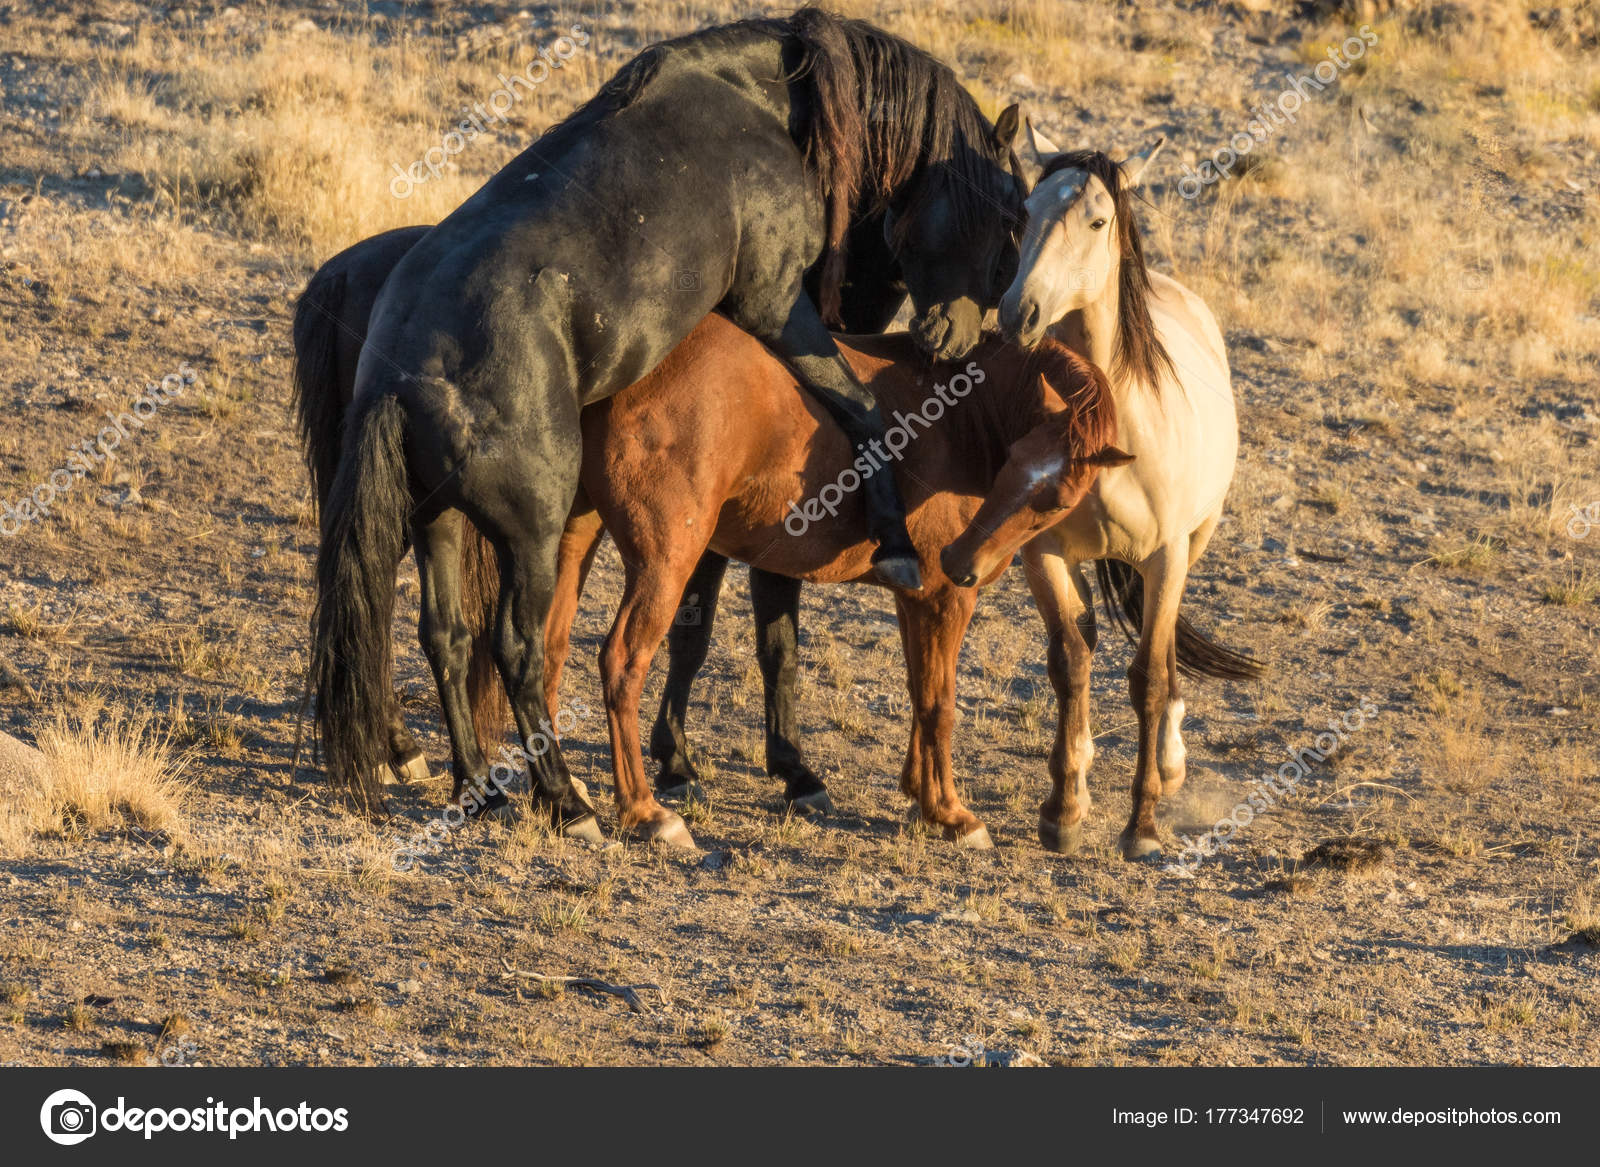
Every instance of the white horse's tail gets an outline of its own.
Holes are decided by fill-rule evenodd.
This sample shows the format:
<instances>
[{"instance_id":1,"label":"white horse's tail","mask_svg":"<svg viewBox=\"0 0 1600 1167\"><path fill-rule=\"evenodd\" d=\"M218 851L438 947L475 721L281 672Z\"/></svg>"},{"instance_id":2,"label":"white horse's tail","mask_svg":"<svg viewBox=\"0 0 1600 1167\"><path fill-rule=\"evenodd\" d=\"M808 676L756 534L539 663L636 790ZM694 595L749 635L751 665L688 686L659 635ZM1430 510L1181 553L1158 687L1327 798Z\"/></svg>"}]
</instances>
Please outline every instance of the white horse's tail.
<instances>
[{"instance_id":1,"label":"white horse's tail","mask_svg":"<svg viewBox=\"0 0 1600 1167\"><path fill-rule=\"evenodd\" d=\"M1257 679L1265 670L1265 666L1255 658L1228 648L1206 637L1180 614L1176 624L1176 655L1179 670L1185 675L1234 680ZM1131 641L1137 639L1143 618L1143 579L1130 565L1118 560L1100 559L1095 562L1096 577L1108 617Z\"/></svg>"}]
</instances>

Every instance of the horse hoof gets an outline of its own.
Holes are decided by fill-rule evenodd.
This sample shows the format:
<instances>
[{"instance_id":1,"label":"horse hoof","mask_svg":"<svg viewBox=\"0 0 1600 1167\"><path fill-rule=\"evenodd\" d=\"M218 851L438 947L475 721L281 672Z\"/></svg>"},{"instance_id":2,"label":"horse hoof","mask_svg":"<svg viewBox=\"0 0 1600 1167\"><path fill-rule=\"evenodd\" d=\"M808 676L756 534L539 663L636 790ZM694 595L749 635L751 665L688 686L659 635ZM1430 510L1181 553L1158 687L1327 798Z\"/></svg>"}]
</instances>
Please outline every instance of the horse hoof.
<instances>
[{"instance_id":1,"label":"horse hoof","mask_svg":"<svg viewBox=\"0 0 1600 1167\"><path fill-rule=\"evenodd\" d=\"M1161 845L1157 839L1137 836L1131 836L1124 834L1121 840L1121 849L1125 860L1137 861L1160 855Z\"/></svg>"},{"instance_id":2,"label":"horse hoof","mask_svg":"<svg viewBox=\"0 0 1600 1167\"><path fill-rule=\"evenodd\" d=\"M923 586L920 568L915 557L911 555L897 554L882 557L873 561L873 568L879 581L893 588L913 592L920 592Z\"/></svg>"},{"instance_id":3,"label":"horse hoof","mask_svg":"<svg viewBox=\"0 0 1600 1167\"><path fill-rule=\"evenodd\" d=\"M559 825L559 833L564 837L599 846L605 844L605 838L596 815L591 813Z\"/></svg>"},{"instance_id":4,"label":"horse hoof","mask_svg":"<svg viewBox=\"0 0 1600 1167\"><path fill-rule=\"evenodd\" d=\"M822 817L836 813L836 809L826 790L818 790L795 798L789 801L789 806L796 815L807 817Z\"/></svg>"},{"instance_id":5,"label":"horse hoof","mask_svg":"<svg viewBox=\"0 0 1600 1167\"><path fill-rule=\"evenodd\" d=\"M662 818L643 823L633 829L630 833L641 842L656 843L689 850L698 850L689 830L681 817L673 812Z\"/></svg>"},{"instance_id":6,"label":"horse hoof","mask_svg":"<svg viewBox=\"0 0 1600 1167\"><path fill-rule=\"evenodd\" d=\"M978 850L982 851L993 850L994 845L985 825L980 824L971 831L964 835L956 837L953 841L958 849Z\"/></svg>"},{"instance_id":7,"label":"horse hoof","mask_svg":"<svg viewBox=\"0 0 1600 1167\"><path fill-rule=\"evenodd\" d=\"M668 787L659 788L657 792L658 800L664 802L680 803L693 801L705 804L708 800L703 788L698 782L691 780Z\"/></svg>"},{"instance_id":8,"label":"horse hoof","mask_svg":"<svg viewBox=\"0 0 1600 1167\"><path fill-rule=\"evenodd\" d=\"M1067 856L1076 856L1081 849L1083 829L1081 821L1063 827L1053 820L1041 818L1039 823L1038 834L1041 845L1048 851Z\"/></svg>"},{"instance_id":9,"label":"horse hoof","mask_svg":"<svg viewBox=\"0 0 1600 1167\"><path fill-rule=\"evenodd\" d=\"M390 764L395 779L402 785L413 785L428 783L431 777L425 755L419 748L413 748L411 751L392 760Z\"/></svg>"},{"instance_id":10,"label":"horse hoof","mask_svg":"<svg viewBox=\"0 0 1600 1167\"><path fill-rule=\"evenodd\" d=\"M508 800L501 798L498 802L492 801L480 811L478 817L508 825L516 824L520 817L516 809Z\"/></svg>"}]
</instances>

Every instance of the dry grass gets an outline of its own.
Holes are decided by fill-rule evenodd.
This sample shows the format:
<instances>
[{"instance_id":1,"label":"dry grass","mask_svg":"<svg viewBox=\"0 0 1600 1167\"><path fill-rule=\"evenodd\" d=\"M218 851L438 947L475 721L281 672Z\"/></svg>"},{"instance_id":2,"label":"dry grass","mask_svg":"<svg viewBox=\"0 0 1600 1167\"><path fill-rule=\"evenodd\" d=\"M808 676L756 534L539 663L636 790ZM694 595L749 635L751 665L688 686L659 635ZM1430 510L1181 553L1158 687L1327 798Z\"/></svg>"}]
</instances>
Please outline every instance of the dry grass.
<instances>
[{"instance_id":1,"label":"dry grass","mask_svg":"<svg viewBox=\"0 0 1600 1167\"><path fill-rule=\"evenodd\" d=\"M182 832L182 809L189 787L183 776L187 760L175 751L169 739L146 719L112 716L93 721L57 720L40 733L38 744L47 764L43 777L8 795L13 807L2 838L9 852L16 853L31 836L84 834L131 827L172 836Z\"/></svg>"}]
</instances>

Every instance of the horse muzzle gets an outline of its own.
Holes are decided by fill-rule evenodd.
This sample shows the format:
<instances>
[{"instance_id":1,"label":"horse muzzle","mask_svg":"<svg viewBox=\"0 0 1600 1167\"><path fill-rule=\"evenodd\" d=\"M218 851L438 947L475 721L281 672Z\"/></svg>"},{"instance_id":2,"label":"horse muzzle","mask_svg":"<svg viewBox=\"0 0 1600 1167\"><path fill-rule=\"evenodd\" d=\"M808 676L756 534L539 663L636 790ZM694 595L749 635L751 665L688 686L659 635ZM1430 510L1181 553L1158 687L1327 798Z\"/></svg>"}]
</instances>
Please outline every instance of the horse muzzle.
<instances>
[{"instance_id":1,"label":"horse muzzle","mask_svg":"<svg viewBox=\"0 0 1600 1167\"><path fill-rule=\"evenodd\" d=\"M968 588L977 586L979 578L975 565L968 559L964 561L953 553L953 546L941 550L940 559L941 571L958 587Z\"/></svg>"},{"instance_id":2,"label":"horse muzzle","mask_svg":"<svg viewBox=\"0 0 1600 1167\"><path fill-rule=\"evenodd\" d=\"M1009 293L1002 298L998 313L1000 329L1004 339L1031 349L1038 342L1044 331L1040 304L1033 296L1024 295L1013 296Z\"/></svg>"}]
</instances>

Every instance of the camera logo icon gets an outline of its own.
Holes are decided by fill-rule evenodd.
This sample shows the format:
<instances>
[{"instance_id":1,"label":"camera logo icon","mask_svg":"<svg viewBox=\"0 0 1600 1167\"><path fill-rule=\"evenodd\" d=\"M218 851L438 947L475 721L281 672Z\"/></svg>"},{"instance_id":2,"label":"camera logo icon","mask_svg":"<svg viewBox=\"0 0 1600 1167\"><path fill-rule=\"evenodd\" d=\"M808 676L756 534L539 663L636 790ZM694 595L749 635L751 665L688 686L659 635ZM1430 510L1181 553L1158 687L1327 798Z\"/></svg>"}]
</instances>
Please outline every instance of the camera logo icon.
<instances>
[{"instance_id":1,"label":"camera logo icon","mask_svg":"<svg viewBox=\"0 0 1600 1167\"><path fill-rule=\"evenodd\" d=\"M61 1145L75 1145L93 1136L97 1129L97 1107L87 1096L77 1090L65 1089L54 1092L45 1100L40 1113L41 1126L46 1136L55 1143Z\"/></svg>"}]
</instances>

